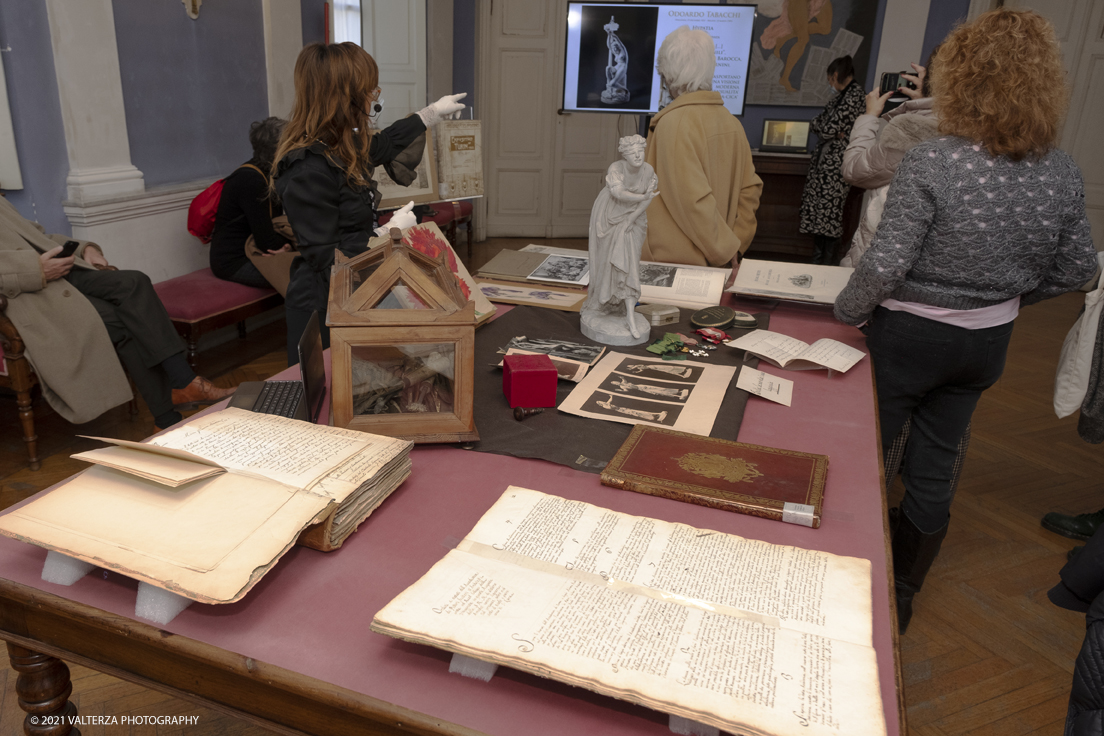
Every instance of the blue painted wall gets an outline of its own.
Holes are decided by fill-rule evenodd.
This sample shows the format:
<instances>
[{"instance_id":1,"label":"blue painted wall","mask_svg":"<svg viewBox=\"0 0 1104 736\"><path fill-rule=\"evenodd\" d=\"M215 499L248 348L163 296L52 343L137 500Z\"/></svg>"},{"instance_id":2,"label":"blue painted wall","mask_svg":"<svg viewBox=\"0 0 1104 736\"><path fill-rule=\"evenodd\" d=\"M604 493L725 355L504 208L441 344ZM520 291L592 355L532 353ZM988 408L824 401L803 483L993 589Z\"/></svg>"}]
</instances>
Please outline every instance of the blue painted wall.
<instances>
[{"instance_id":1,"label":"blue painted wall","mask_svg":"<svg viewBox=\"0 0 1104 736\"><path fill-rule=\"evenodd\" d=\"M303 41L304 45L317 42L321 43L325 42L326 12L325 0L301 0L301 18Z\"/></svg>"},{"instance_id":2,"label":"blue painted wall","mask_svg":"<svg viewBox=\"0 0 1104 736\"><path fill-rule=\"evenodd\" d=\"M0 5L0 44L14 132L24 189L7 192L7 198L24 217L41 223L48 232L71 235L72 230L60 204L66 197L66 179L69 168L46 7L42 0L4 0Z\"/></svg>"},{"instance_id":3,"label":"blue painted wall","mask_svg":"<svg viewBox=\"0 0 1104 736\"><path fill-rule=\"evenodd\" d=\"M955 26L966 19L970 4L969 0L932 0L929 11L922 47L922 60L927 61L932 49L944 39Z\"/></svg>"},{"instance_id":4,"label":"blue painted wall","mask_svg":"<svg viewBox=\"0 0 1104 736\"><path fill-rule=\"evenodd\" d=\"M466 92L468 96L463 101L471 107L475 118L479 119L480 113L475 96L475 36L477 20L476 0L454 0L453 9L453 82L452 87L455 93Z\"/></svg>"},{"instance_id":5,"label":"blue painted wall","mask_svg":"<svg viewBox=\"0 0 1104 736\"><path fill-rule=\"evenodd\" d=\"M112 0L131 159L143 173L148 187L226 175L253 155L247 138L250 123L268 116L262 7L260 0L204 3L198 20L190 20L180 3L169 0Z\"/></svg>"}]
</instances>

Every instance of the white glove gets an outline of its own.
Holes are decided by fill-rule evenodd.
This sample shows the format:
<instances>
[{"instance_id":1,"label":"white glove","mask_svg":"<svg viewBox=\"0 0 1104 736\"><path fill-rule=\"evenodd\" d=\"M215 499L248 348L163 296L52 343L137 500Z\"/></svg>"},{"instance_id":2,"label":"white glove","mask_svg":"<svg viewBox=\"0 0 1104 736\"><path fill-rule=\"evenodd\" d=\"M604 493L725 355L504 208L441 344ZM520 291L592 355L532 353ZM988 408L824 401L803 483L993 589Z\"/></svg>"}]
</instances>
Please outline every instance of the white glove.
<instances>
[{"instance_id":1,"label":"white glove","mask_svg":"<svg viewBox=\"0 0 1104 736\"><path fill-rule=\"evenodd\" d=\"M458 101L466 96L466 92L453 95L447 95L417 113L425 125L427 129L432 127L442 120L459 116L460 111L466 106Z\"/></svg>"},{"instance_id":2,"label":"white glove","mask_svg":"<svg viewBox=\"0 0 1104 736\"><path fill-rule=\"evenodd\" d=\"M387 223L376 228L375 232L377 236L388 236L390 228L398 228L401 230L405 230L417 224L416 216L412 212L415 203L411 201L401 208L395 211L390 219Z\"/></svg>"}]
</instances>

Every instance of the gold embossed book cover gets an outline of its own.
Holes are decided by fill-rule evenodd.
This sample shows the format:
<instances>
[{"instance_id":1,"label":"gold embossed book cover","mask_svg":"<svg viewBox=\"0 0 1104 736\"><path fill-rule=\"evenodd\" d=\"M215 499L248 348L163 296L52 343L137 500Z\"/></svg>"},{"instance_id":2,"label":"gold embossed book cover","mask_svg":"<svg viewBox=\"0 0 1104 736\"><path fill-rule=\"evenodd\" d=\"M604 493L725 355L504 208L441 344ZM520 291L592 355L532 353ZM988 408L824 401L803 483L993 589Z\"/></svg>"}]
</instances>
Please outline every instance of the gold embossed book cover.
<instances>
[{"instance_id":1,"label":"gold embossed book cover","mask_svg":"<svg viewBox=\"0 0 1104 736\"><path fill-rule=\"evenodd\" d=\"M827 456L730 441L638 424L601 475L601 481L604 485L734 512L819 527L828 462Z\"/></svg>"}]
</instances>

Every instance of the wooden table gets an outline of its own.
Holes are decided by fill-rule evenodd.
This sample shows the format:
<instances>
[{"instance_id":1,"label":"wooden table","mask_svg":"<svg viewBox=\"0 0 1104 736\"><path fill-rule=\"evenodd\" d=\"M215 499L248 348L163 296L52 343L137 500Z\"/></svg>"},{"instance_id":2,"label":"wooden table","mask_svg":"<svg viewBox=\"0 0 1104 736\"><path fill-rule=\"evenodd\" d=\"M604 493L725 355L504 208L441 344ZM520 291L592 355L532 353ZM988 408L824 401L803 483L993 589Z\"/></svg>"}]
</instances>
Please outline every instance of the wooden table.
<instances>
[{"instance_id":1,"label":"wooden table","mask_svg":"<svg viewBox=\"0 0 1104 736\"><path fill-rule=\"evenodd\" d=\"M595 475L539 461L465 451L450 446L419 446L413 453L414 473L337 552L325 553L294 547L241 602L223 606L193 604L163 629L133 618L136 582L99 569L67 588L40 580L45 549L0 538L0 638L8 641L13 668L23 674L20 696L28 712L40 717L72 713L66 660L183 697L288 734L519 734L631 736L670 734L665 714L501 667L489 684L447 673L450 654L369 632L371 616L457 544L510 483L623 511L761 539L870 559L872 564L873 632L888 734L903 733L895 639L887 579L887 536L869 358L842 375L816 371L787 373L796 382L792 409L752 397L739 435L742 441L830 455L822 528L816 530L603 487ZM863 349L861 334L834 321L825 308L786 304L773 308L771 328L810 342L826 335ZM69 730L40 724L27 733L59 735ZM743 309L762 310L765 304L744 303Z\"/></svg>"}]
</instances>

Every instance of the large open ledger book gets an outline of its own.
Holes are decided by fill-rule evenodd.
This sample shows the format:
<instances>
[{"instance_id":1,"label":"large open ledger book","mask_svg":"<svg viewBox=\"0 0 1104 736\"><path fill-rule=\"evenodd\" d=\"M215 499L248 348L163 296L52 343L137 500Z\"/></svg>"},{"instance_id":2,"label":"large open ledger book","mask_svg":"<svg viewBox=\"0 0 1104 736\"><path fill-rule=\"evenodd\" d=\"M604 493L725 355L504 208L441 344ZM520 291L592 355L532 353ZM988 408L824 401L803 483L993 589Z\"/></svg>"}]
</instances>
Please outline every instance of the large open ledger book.
<instances>
[{"instance_id":1,"label":"large open ledger book","mask_svg":"<svg viewBox=\"0 0 1104 736\"><path fill-rule=\"evenodd\" d=\"M886 733L875 652L872 646L870 562L759 541L623 513L511 486L462 542L424 576L375 615L371 630L569 683L736 733L784 736L854 734L878 736Z\"/></svg>"},{"instance_id":2,"label":"large open ledger book","mask_svg":"<svg viewBox=\"0 0 1104 736\"><path fill-rule=\"evenodd\" d=\"M643 261L638 265L641 288L640 302L665 304L692 309L698 309L719 304L723 295L725 284L731 269L671 264ZM519 253L535 254L588 256L587 252L542 245L531 244L524 247Z\"/></svg>"},{"instance_id":3,"label":"large open ledger book","mask_svg":"<svg viewBox=\"0 0 1104 736\"><path fill-rule=\"evenodd\" d=\"M836 298L846 285L854 269L845 267L768 261L744 259L734 282L728 291L736 294L820 304L833 304Z\"/></svg>"},{"instance_id":4,"label":"large open ledger book","mask_svg":"<svg viewBox=\"0 0 1104 736\"><path fill-rule=\"evenodd\" d=\"M243 597L310 526L304 542L321 549L334 549L409 475L411 442L231 408L194 419L143 444L110 439L111 446L74 455L95 465L29 504L0 517L0 534L41 546L206 603L230 603Z\"/></svg>"}]
</instances>

